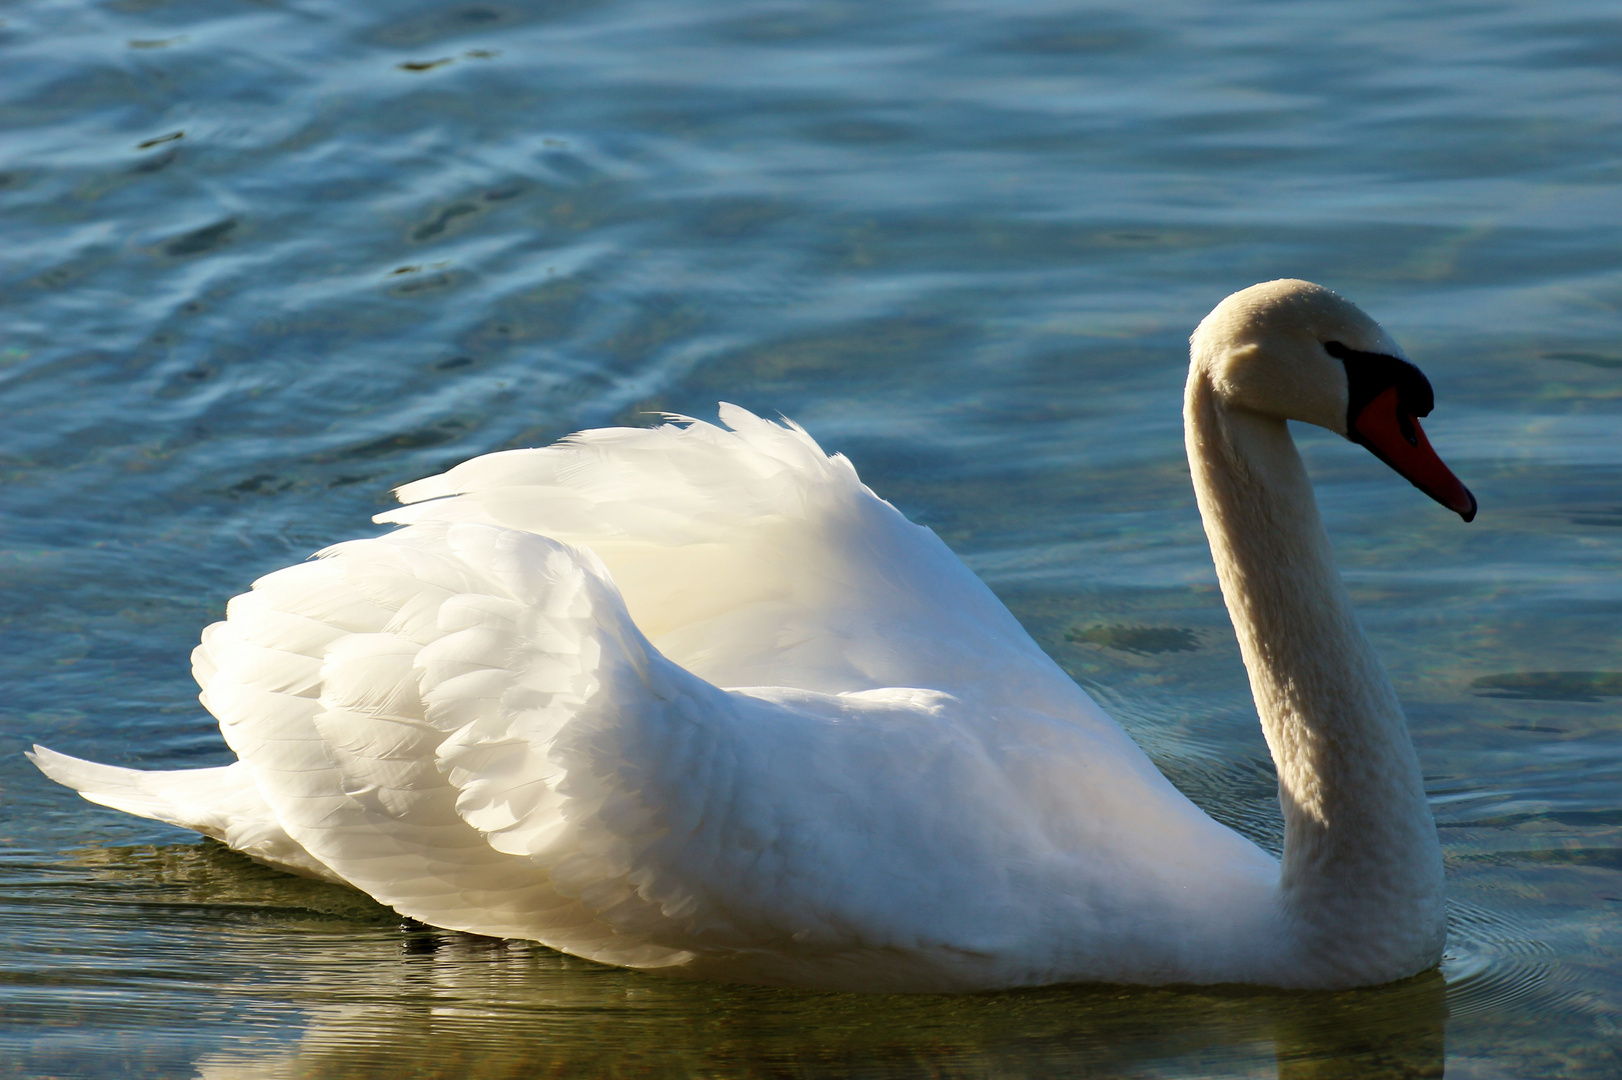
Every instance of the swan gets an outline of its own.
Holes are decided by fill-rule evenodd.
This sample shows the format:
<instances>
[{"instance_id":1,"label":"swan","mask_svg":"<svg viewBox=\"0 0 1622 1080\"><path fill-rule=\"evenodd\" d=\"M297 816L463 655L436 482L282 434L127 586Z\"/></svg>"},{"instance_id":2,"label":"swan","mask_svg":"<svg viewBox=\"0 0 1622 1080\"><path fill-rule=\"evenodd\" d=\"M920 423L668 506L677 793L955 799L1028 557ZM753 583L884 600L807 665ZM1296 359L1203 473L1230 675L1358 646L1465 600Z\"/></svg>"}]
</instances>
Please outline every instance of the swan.
<instances>
[{"instance_id":1,"label":"swan","mask_svg":"<svg viewBox=\"0 0 1622 1080\"><path fill-rule=\"evenodd\" d=\"M722 404L720 426L678 417L658 428L587 430L550 447L491 453L398 489L402 506L375 519L399 527L259 578L202 636L192 670L237 762L221 768L157 772L98 765L36 746L31 758L45 774L95 802L197 831L271 867L354 886L410 918L447 929L533 941L600 962L699 978L844 990L945 992L1081 981L1341 988L1399 980L1437 964L1445 939L1441 852L1400 703L1352 611L1286 420L1314 423L1364 445L1432 498L1471 521L1477 502L1433 452L1417 419L1432 409L1431 386L1375 321L1338 294L1301 280L1260 283L1224 299L1195 329L1185 396L1186 445L1197 501L1276 771L1286 834L1281 861L1200 811L1039 647L981 581L936 537L866 489L845 457L826 455L804 430Z\"/></svg>"}]
</instances>

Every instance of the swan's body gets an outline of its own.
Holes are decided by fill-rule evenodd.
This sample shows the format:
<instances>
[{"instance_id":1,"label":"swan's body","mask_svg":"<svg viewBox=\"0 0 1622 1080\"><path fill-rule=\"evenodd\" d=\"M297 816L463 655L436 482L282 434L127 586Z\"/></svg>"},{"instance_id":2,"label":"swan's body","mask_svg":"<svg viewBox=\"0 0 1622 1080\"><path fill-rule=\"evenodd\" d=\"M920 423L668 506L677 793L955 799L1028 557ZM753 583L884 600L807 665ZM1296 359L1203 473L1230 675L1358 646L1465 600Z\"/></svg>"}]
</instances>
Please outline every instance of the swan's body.
<instances>
[{"instance_id":1,"label":"swan's body","mask_svg":"<svg viewBox=\"0 0 1622 1080\"><path fill-rule=\"evenodd\" d=\"M724 405L725 424L589 431L550 448L491 454L400 490L407 507L381 517L404 527L262 578L205 632L193 670L238 762L225 768L155 774L92 764L39 749L40 768L98 802L198 830L273 866L355 885L405 914L441 927L534 940L603 962L706 977L857 990L960 990L1081 980L1334 987L1389 981L1435 964L1444 938L1440 853L1399 704L1347 605L1285 417L1315 420L1344 433L1349 384L1321 343L1383 355L1397 350L1362 312L1322 289L1297 282L1262 285L1226 300L1196 332L1187 401L1188 442L1197 494L1279 775L1287 832L1283 864L1196 808L1039 648L991 593L930 531L912 525L803 433Z\"/></svg>"}]
</instances>

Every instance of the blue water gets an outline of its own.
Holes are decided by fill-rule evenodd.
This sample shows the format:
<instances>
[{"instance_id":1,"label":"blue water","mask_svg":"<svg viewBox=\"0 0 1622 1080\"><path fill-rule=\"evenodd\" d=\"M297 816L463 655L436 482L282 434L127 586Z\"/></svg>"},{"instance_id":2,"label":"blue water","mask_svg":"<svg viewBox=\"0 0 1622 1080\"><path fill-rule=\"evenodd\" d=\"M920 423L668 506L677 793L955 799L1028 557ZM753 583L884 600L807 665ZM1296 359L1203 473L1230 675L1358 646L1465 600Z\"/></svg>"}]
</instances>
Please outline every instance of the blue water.
<instances>
[{"instance_id":1,"label":"blue water","mask_svg":"<svg viewBox=\"0 0 1622 1080\"><path fill-rule=\"evenodd\" d=\"M1622 165L1622 19L1612 2L1387 2L807 2L574 0L426 4L349 0L12 0L0 11L0 1076L672 1076L1615 1077L1622 1063ZM229 760L187 672L198 631L256 576L371 527L391 487L472 455L668 410L711 417L718 399L798 419L911 516L937 530L1200 804L1268 845L1280 838L1271 772L1189 490L1178 417L1188 331L1227 292L1278 275L1313 278L1356 300L1399 339L1437 387L1432 442L1481 499L1481 518L1465 527L1356 448L1321 432L1299 431L1355 602L1406 703L1447 853L1453 931L1441 972L1389 988L1334 995L1067 988L956 998L870 998L684 984L407 924L356 894L275 874L178 831L92 806L44 780L19 755L31 741L107 761L174 768Z\"/></svg>"}]
</instances>

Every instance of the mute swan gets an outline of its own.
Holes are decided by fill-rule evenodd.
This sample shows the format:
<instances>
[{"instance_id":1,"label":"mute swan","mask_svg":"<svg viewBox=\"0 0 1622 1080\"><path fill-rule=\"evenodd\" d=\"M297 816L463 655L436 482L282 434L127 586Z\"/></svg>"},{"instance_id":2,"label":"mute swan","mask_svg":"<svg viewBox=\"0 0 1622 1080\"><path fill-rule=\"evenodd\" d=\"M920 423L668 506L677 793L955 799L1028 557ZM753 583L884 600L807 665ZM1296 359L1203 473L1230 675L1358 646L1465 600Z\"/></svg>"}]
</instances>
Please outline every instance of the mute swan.
<instances>
[{"instance_id":1,"label":"mute swan","mask_svg":"<svg viewBox=\"0 0 1622 1080\"><path fill-rule=\"evenodd\" d=\"M722 422L586 431L551 447L489 454L398 490L404 506L377 518L402 527L261 578L203 633L193 672L238 762L209 770L145 772L96 764L35 747L36 765L94 802L199 831L267 865L358 887L401 913L439 927L536 941L606 963L709 978L849 990L956 991L1073 981L1350 987L1407 977L1438 962L1445 938L1442 862L1414 751L1394 692L1351 610L1286 420L1313 422L1362 444L1468 522L1476 501L1434 454L1416 420L1432 408L1431 386L1376 323L1332 291L1286 279L1230 295L1194 331L1185 401L1186 443L1197 500L1277 772L1286 831L1282 864L1194 806L1052 660L945 545L864 487L846 458L826 456L807 433L723 404Z\"/></svg>"}]
</instances>

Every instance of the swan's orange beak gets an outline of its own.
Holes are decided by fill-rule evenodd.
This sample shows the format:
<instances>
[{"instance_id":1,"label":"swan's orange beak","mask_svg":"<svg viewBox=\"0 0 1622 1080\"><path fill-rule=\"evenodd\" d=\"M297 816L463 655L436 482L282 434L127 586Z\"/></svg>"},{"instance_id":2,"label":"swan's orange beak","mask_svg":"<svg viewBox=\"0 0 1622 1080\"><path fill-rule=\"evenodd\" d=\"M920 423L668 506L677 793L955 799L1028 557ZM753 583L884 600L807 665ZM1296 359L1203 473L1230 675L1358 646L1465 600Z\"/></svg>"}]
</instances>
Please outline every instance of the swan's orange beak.
<instances>
[{"instance_id":1,"label":"swan's orange beak","mask_svg":"<svg viewBox=\"0 0 1622 1080\"><path fill-rule=\"evenodd\" d=\"M1367 403L1349 425L1348 437L1365 447L1422 491L1444 506L1459 514L1466 523L1472 521L1477 511L1477 500L1442 461L1431 446L1418 420L1403 403L1396 386L1390 386Z\"/></svg>"}]
</instances>

